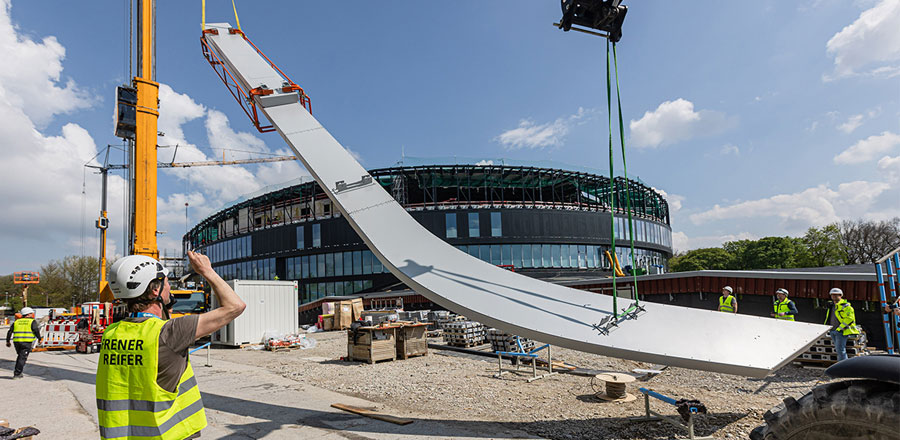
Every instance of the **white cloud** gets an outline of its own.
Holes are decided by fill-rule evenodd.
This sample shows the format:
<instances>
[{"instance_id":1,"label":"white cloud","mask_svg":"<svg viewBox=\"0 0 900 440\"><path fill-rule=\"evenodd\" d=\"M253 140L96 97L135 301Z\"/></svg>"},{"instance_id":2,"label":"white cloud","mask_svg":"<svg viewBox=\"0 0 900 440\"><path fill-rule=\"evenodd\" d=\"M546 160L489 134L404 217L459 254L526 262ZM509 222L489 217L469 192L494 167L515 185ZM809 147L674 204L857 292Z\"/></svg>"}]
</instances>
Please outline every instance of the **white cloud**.
<instances>
[{"instance_id":1,"label":"white cloud","mask_svg":"<svg viewBox=\"0 0 900 440\"><path fill-rule=\"evenodd\" d=\"M878 156L887 153L891 151L900 144L900 135L886 131L878 135L874 135L859 141L842 152L833 158L834 162L838 164L854 164L863 163L874 159Z\"/></svg>"},{"instance_id":2,"label":"white cloud","mask_svg":"<svg viewBox=\"0 0 900 440\"><path fill-rule=\"evenodd\" d=\"M89 169L84 168L83 164L100 165L93 157L97 154L97 144L83 127L73 123L63 124L59 132L47 133L40 131L56 116L88 107L99 100L85 94L75 82L62 80L65 49L54 37L46 37L38 42L20 34L10 20L10 2L0 0L0 50L8 61L0 64L0 137L3 141L3 158L0 162L0 198L3 202L4 215L0 216L0 245L12 258L0 257L1 272L26 269L36 270L49 260L80 253L83 229L86 255L97 255L93 220L99 215L100 199L100 178ZM111 217L115 217L117 209L122 206L123 179L110 174L108 202ZM109 236L120 235L121 222L112 221Z\"/></svg>"},{"instance_id":3,"label":"white cloud","mask_svg":"<svg viewBox=\"0 0 900 440\"><path fill-rule=\"evenodd\" d=\"M847 121L839 125L837 128L841 131L848 134L852 132L862 124L863 114L853 115L854 116L849 117Z\"/></svg>"},{"instance_id":4,"label":"white cloud","mask_svg":"<svg viewBox=\"0 0 900 440\"><path fill-rule=\"evenodd\" d=\"M720 151L721 155L728 155L732 154L736 156L740 156L740 150L738 146L731 144L727 144L722 147Z\"/></svg>"},{"instance_id":5,"label":"white cloud","mask_svg":"<svg viewBox=\"0 0 900 440\"><path fill-rule=\"evenodd\" d=\"M883 0L870 9L863 11L855 21L834 35L826 44L827 53L834 57L834 71L823 78L827 80L862 74L884 77L892 77L900 74L900 4L900 0Z\"/></svg>"},{"instance_id":6,"label":"white cloud","mask_svg":"<svg viewBox=\"0 0 900 440\"><path fill-rule=\"evenodd\" d=\"M669 194L665 191L661 189L657 188L651 188L655 191L661 194L666 201L668 202L670 214L673 214L681 210L683 201L685 200L685 197L680 195L674 194Z\"/></svg>"},{"instance_id":7,"label":"white cloud","mask_svg":"<svg viewBox=\"0 0 900 440\"><path fill-rule=\"evenodd\" d=\"M0 68L0 88L5 104L15 108L24 113L34 126L43 127L55 115L67 113L90 106L95 99L90 97L71 80L62 83L62 63L65 58L65 48L52 36L45 37L40 41L35 41L19 33L11 20L10 13L11 5L9 0L0 0L0 51L6 60Z\"/></svg>"},{"instance_id":8,"label":"white cloud","mask_svg":"<svg viewBox=\"0 0 900 440\"><path fill-rule=\"evenodd\" d=\"M474 165L479 166L485 166L494 165L494 164L493 160L480 160Z\"/></svg>"},{"instance_id":9,"label":"white cloud","mask_svg":"<svg viewBox=\"0 0 900 440\"><path fill-rule=\"evenodd\" d=\"M878 161L877 166L878 170L886 175L888 181L895 183L900 182L900 156L891 157L889 156L884 156Z\"/></svg>"},{"instance_id":10,"label":"white cloud","mask_svg":"<svg viewBox=\"0 0 900 440\"><path fill-rule=\"evenodd\" d=\"M834 189L821 185L791 194L781 194L761 199L736 203L726 206L715 205L712 209L692 215L688 218L696 225L700 225L715 221L741 219L745 220L757 218L776 218L790 226L808 227L825 225L846 218L857 218L869 215L871 207L878 196L889 189L890 185L880 182L855 181L840 184Z\"/></svg>"},{"instance_id":11,"label":"white cloud","mask_svg":"<svg viewBox=\"0 0 900 440\"><path fill-rule=\"evenodd\" d=\"M556 146L561 146L565 137L573 125L586 116L591 111L579 108L577 113L569 116L559 118L552 122L541 124L536 124L530 120L521 120L518 127L504 132L493 139L498 142L507 150L512 150L525 148L532 149L539 149Z\"/></svg>"},{"instance_id":12,"label":"white cloud","mask_svg":"<svg viewBox=\"0 0 900 440\"><path fill-rule=\"evenodd\" d=\"M719 112L705 110L695 111L693 102L680 98L674 101L666 101L662 103L653 111L648 111L638 120L631 120L629 126L631 133L631 144L639 148L654 148L696 138L720 133L728 129L734 124L734 120Z\"/></svg>"}]
</instances>

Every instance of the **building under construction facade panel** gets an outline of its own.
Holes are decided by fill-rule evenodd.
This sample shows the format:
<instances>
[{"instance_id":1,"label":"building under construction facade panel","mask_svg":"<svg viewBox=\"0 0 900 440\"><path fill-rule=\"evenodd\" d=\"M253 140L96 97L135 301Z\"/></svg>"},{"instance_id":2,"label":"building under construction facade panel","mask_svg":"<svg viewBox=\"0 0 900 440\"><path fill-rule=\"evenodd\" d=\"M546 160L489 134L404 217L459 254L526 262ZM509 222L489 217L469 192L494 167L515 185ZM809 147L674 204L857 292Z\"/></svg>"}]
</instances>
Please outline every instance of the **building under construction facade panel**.
<instances>
[{"instance_id":1,"label":"building under construction facade panel","mask_svg":"<svg viewBox=\"0 0 900 440\"><path fill-rule=\"evenodd\" d=\"M672 250L668 205L662 195L637 180L611 179L595 174L537 167L480 165L435 165L371 169L370 174L425 228L461 250L483 260L521 272L609 272L611 265L606 252L614 253L622 266L633 266L649 274L664 271ZM299 280L301 304L331 295L343 295L388 288L400 283L378 261L314 181L302 181L289 186L258 193L221 210L194 226L183 239L184 250L198 249L209 255L216 270L226 278ZM630 247L626 187L631 196L630 204L635 247L633 260ZM613 227L616 247L611 250Z\"/></svg>"}]
</instances>

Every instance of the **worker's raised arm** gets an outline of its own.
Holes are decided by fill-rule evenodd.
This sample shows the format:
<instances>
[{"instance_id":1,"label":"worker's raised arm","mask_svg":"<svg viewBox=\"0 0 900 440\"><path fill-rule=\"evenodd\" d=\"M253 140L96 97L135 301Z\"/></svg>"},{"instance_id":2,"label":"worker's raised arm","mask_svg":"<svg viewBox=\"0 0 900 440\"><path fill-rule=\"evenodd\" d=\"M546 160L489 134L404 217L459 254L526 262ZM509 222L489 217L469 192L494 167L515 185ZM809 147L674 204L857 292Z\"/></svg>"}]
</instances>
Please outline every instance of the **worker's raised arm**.
<instances>
[{"instance_id":1,"label":"worker's raised arm","mask_svg":"<svg viewBox=\"0 0 900 440\"><path fill-rule=\"evenodd\" d=\"M188 256L192 269L206 280L210 285L220 307L200 315L196 332L196 339L209 335L232 321L244 311L246 304L241 300L230 286L212 269L211 264L207 256L189 251Z\"/></svg>"}]
</instances>

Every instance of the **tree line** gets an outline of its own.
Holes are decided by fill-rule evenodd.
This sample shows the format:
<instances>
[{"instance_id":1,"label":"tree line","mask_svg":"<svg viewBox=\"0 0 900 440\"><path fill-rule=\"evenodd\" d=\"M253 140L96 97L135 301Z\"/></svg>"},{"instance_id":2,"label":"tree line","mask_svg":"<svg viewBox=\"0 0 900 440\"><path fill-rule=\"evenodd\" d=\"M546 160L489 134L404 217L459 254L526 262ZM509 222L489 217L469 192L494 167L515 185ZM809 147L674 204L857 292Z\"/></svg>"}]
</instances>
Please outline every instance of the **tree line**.
<instances>
[{"instance_id":1,"label":"tree line","mask_svg":"<svg viewBox=\"0 0 900 440\"><path fill-rule=\"evenodd\" d=\"M820 228L810 227L803 237L764 237L757 240L741 240L726 242L720 247L699 249L678 253L669 260L669 271L676 272L703 270L741 270L819 267L855 264L870 264L900 246L900 216L889 220L879 221L847 220L830 224Z\"/></svg>"},{"instance_id":2,"label":"tree line","mask_svg":"<svg viewBox=\"0 0 900 440\"><path fill-rule=\"evenodd\" d=\"M99 259L95 257L71 255L58 260L53 260L40 267L40 284L31 284L28 290L28 305L34 307L63 307L67 308L84 302L97 301L99 296ZM22 295L23 285L13 284L13 274L4 276L0 276L0 294L5 295L0 298L0 305L6 305L8 300L9 307L16 311L23 307L23 300Z\"/></svg>"}]
</instances>

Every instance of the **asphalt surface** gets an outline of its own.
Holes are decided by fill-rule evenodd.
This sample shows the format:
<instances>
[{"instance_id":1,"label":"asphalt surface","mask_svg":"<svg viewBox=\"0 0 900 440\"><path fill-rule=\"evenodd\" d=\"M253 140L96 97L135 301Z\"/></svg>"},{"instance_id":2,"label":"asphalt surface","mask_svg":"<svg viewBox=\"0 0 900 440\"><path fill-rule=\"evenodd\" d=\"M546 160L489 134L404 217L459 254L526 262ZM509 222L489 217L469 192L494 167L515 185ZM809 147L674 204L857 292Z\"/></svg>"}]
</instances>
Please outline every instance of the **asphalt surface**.
<instances>
[{"instance_id":1,"label":"asphalt surface","mask_svg":"<svg viewBox=\"0 0 900 440\"><path fill-rule=\"evenodd\" d=\"M440 413L413 418L414 423L403 426L350 414L330 407L334 403L377 409L390 414L390 409L365 400L297 382L250 366L214 359L211 367L205 367L206 358L199 351L192 361L206 409L209 426L202 431L202 438L253 439L294 439L301 438L366 440L373 439L495 439L536 438L525 433L487 422L446 421L440 419ZM80 354L73 351L39 352L30 354L22 379L12 380L12 371L16 356L14 348L0 347L0 419L8 420L11 427L34 426L42 431L37 439L95 439L99 437L97 426L94 383L98 354ZM0 326L0 334L5 334L6 328Z\"/></svg>"}]
</instances>

